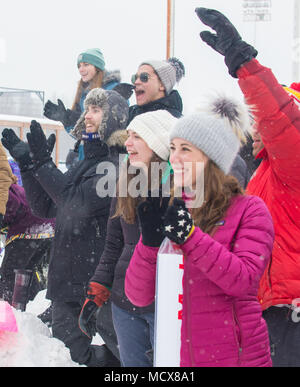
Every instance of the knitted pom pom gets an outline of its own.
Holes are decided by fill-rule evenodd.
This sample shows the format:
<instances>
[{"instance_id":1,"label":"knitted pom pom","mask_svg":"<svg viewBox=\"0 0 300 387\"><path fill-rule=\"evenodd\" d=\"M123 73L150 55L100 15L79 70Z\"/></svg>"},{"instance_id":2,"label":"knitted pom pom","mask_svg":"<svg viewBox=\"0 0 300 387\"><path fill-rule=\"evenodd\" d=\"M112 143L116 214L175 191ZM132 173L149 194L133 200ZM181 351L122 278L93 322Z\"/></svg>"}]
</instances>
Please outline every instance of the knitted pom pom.
<instances>
[{"instance_id":1,"label":"knitted pom pom","mask_svg":"<svg viewBox=\"0 0 300 387\"><path fill-rule=\"evenodd\" d=\"M169 57L168 62L175 68L176 72L176 82L179 82L181 79L185 74L185 68L182 62L178 59L174 57L170 58Z\"/></svg>"},{"instance_id":2,"label":"knitted pom pom","mask_svg":"<svg viewBox=\"0 0 300 387\"><path fill-rule=\"evenodd\" d=\"M242 102L227 96L221 95L216 95L209 97L204 107L197 109L213 115L214 115L218 118L224 119L224 120L231 128L241 143L246 143L248 137L251 133L251 117L252 111L249 106Z\"/></svg>"}]
</instances>

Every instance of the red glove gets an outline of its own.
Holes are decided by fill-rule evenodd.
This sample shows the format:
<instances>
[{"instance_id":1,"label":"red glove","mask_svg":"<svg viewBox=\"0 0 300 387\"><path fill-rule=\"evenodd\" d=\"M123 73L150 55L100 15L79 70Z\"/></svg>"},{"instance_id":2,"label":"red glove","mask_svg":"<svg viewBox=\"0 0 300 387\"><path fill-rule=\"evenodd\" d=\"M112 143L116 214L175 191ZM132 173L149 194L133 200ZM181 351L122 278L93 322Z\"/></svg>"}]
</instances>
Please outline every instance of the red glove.
<instances>
[{"instance_id":1,"label":"red glove","mask_svg":"<svg viewBox=\"0 0 300 387\"><path fill-rule=\"evenodd\" d=\"M104 286L96 282L90 282L87 291L87 299L85 303L89 300L93 300L96 304L99 308L100 307L104 304L103 303L107 301L110 295L110 291Z\"/></svg>"},{"instance_id":2,"label":"red glove","mask_svg":"<svg viewBox=\"0 0 300 387\"><path fill-rule=\"evenodd\" d=\"M82 308L79 318L79 326L83 333L87 335L88 337L92 338L96 333L95 319L94 316L98 308L102 306L108 299L110 295L110 291L104 286L98 283L94 282L90 282L87 291L87 297Z\"/></svg>"}]
</instances>

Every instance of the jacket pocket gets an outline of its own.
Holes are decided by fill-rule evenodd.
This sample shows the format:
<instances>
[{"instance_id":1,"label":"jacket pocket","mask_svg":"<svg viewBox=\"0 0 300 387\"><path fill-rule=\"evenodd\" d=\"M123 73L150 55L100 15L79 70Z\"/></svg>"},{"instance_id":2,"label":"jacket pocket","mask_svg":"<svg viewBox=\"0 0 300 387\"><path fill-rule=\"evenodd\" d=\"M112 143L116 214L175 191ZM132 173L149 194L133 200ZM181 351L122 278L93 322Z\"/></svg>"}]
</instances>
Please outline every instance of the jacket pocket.
<instances>
[{"instance_id":1,"label":"jacket pocket","mask_svg":"<svg viewBox=\"0 0 300 387\"><path fill-rule=\"evenodd\" d=\"M240 364L240 359L242 352L242 346L241 329L240 324L238 319L234 305L232 306L232 310L233 320L234 326L233 326L236 343L238 350L238 360Z\"/></svg>"}]
</instances>

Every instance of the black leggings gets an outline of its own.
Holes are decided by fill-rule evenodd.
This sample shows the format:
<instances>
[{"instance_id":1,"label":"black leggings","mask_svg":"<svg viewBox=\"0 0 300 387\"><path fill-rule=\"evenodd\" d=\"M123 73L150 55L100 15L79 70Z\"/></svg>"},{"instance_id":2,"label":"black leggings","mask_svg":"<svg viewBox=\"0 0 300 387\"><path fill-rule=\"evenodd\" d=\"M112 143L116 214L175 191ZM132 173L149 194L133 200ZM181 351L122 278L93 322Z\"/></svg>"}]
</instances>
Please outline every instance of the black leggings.
<instances>
[{"instance_id":1,"label":"black leggings","mask_svg":"<svg viewBox=\"0 0 300 387\"><path fill-rule=\"evenodd\" d=\"M73 361L91 367L119 367L120 363L115 355L119 356L117 346L117 340L113 325L111 314L111 308L110 303L104 305L99 310L100 317L103 321L97 324L98 331L105 343L104 345L92 345L92 340L81 331L78 324L78 320L82 305L78 302L68 302L52 301L52 332L54 337L62 341L65 345L70 350L70 354ZM101 316L101 311L103 312Z\"/></svg>"}]
</instances>

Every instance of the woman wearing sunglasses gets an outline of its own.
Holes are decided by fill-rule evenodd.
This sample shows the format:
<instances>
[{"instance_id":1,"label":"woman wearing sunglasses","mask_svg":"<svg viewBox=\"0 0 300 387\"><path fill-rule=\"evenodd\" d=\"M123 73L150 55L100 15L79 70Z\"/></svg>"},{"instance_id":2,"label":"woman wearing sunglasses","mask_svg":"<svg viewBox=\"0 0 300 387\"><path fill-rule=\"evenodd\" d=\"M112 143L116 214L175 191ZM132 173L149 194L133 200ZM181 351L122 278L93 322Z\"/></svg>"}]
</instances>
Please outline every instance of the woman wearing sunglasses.
<instances>
[{"instance_id":1,"label":"woman wearing sunglasses","mask_svg":"<svg viewBox=\"0 0 300 387\"><path fill-rule=\"evenodd\" d=\"M179 118L182 114L183 107L181 98L177 90L173 90L176 83L178 83L185 74L185 69L183 63L176 58L171 58L166 61L152 60L143 62L138 68L137 73L132 76L131 80L135 87L136 105L130 106L129 119L128 123L135 117L140 114L150 111L161 110L166 110L174 116L174 117Z\"/></svg>"}]
</instances>

